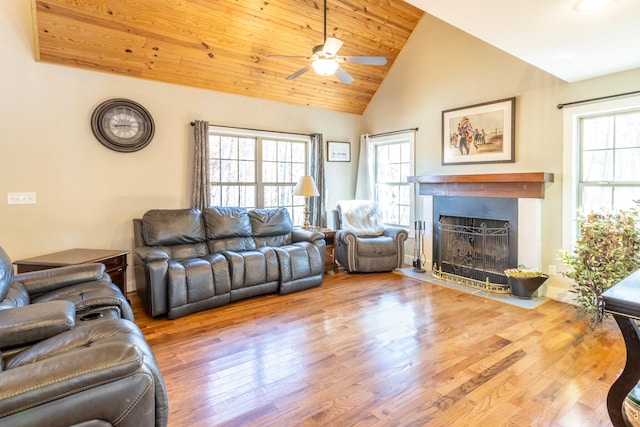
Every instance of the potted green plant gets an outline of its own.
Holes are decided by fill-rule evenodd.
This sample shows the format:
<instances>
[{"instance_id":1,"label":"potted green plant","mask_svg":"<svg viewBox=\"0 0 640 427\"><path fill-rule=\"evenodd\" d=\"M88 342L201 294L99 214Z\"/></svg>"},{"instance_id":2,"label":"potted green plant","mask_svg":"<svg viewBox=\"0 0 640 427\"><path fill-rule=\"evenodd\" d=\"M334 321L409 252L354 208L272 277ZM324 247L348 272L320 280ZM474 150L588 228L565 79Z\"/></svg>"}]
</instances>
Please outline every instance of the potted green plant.
<instances>
[{"instance_id":1,"label":"potted green plant","mask_svg":"<svg viewBox=\"0 0 640 427\"><path fill-rule=\"evenodd\" d=\"M519 265L518 267L505 270L504 272L507 277L511 292L511 295L517 298L527 299L531 299L533 295L537 290L546 280L549 277L536 268L528 268L523 265Z\"/></svg>"},{"instance_id":2,"label":"potted green plant","mask_svg":"<svg viewBox=\"0 0 640 427\"><path fill-rule=\"evenodd\" d=\"M573 280L571 292L576 293L576 300L581 309L585 314L593 316L593 327L597 326L602 320L604 315L601 296L602 292L640 268L640 232L637 227L638 213L637 209L625 210L592 212L584 216L580 215L577 220L579 227L580 233L573 252L561 251L560 258L571 269L561 274Z\"/></svg>"}]
</instances>

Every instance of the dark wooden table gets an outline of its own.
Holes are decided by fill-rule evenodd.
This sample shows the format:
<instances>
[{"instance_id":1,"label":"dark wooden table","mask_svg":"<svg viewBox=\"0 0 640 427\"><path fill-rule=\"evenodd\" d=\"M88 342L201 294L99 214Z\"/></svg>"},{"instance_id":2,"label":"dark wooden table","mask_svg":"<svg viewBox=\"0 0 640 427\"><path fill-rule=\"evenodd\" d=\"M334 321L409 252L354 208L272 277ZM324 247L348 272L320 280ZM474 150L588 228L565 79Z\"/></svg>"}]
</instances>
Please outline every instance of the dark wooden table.
<instances>
[{"instance_id":1,"label":"dark wooden table","mask_svg":"<svg viewBox=\"0 0 640 427\"><path fill-rule=\"evenodd\" d=\"M105 265L106 271L111 277L113 283L117 285L126 297L127 293L127 282L126 278L127 256L130 252L125 250L97 249L76 248L59 252L51 253L30 258L19 260L13 262L17 267L17 272L20 273L49 269L64 266L91 263L101 263Z\"/></svg>"},{"instance_id":2,"label":"dark wooden table","mask_svg":"<svg viewBox=\"0 0 640 427\"><path fill-rule=\"evenodd\" d=\"M623 371L610 388L607 398L607 407L610 418L614 427L623 427L629 425L623 412L623 403L628 394L640 382L640 330L637 323L640 318L640 269L630 276L603 292L604 311L613 315L622 333L626 347L626 362Z\"/></svg>"}]
</instances>

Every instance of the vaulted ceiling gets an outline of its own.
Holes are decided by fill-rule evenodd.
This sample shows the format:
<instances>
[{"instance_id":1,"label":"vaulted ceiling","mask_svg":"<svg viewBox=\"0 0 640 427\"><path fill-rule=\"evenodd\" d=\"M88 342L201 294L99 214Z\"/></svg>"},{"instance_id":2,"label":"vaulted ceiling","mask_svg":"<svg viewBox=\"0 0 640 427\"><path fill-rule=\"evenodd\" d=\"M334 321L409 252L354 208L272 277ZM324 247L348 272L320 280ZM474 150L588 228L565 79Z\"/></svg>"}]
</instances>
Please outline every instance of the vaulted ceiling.
<instances>
[{"instance_id":1,"label":"vaulted ceiling","mask_svg":"<svg viewBox=\"0 0 640 427\"><path fill-rule=\"evenodd\" d=\"M345 63L340 65L356 79L352 84L343 84L334 76L324 77L310 71L293 80L286 80L287 76L310 64L306 59L268 59L268 55L293 55L310 56L312 47L323 43L324 22L322 1L304 0L35 0L36 57L46 62L253 97L356 114L363 112L422 16L424 11L400 0L327 0L327 35L344 41L339 55L383 55L389 60L385 66L377 66Z\"/></svg>"}]
</instances>

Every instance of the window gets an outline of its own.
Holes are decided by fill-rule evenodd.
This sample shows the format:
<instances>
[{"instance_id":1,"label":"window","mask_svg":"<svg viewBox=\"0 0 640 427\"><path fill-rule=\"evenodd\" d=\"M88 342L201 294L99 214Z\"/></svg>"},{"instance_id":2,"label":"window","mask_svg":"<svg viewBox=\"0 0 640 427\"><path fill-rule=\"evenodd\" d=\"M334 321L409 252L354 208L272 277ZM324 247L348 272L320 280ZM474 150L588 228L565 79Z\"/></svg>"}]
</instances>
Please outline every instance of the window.
<instances>
[{"instance_id":1,"label":"window","mask_svg":"<svg viewBox=\"0 0 640 427\"><path fill-rule=\"evenodd\" d=\"M602 209L624 209L636 206L634 200L640 199L640 176L635 169L640 160L640 96L615 99L565 108L564 112L563 217L563 248L572 248L577 235L576 213Z\"/></svg>"},{"instance_id":2,"label":"window","mask_svg":"<svg viewBox=\"0 0 640 427\"><path fill-rule=\"evenodd\" d=\"M413 175L414 165L413 155L414 147L414 133L409 134L400 134L383 137L372 137L374 173L374 198L379 204L383 213L383 221L388 224L409 227L411 220L411 213L413 202L412 188L406 178Z\"/></svg>"},{"instance_id":3,"label":"window","mask_svg":"<svg viewBox=\"0 0 640 427\"><path fill-rule=\"evenodd\" d=\"M640 109L609 114L603 114L580 117L579 137L580 143L580 165L578 189L578 208L585 213L603 208L610 209L626 209L636 206L632 201L640 199L640 175L636 169L640 162Z\"/></svg>"},{"instance_id":4,"label":"window","mask_svg":"<svg viewBox=\"0 0 640 427\"><path fill-rule=\"evenodd\" d=\"M230 133L228 129L211 127L209 137L211 196L210 204L220 206L240 206L248 208L269 208L283 206L287 208L294 224L303 224L304 198L293 196L293 190L300 176L305 175L308 168L308 151L309 139L305 137L297 138L290 135L267 134L251 131L245 131L241 134Z\"/></svg>"}]
</instances>

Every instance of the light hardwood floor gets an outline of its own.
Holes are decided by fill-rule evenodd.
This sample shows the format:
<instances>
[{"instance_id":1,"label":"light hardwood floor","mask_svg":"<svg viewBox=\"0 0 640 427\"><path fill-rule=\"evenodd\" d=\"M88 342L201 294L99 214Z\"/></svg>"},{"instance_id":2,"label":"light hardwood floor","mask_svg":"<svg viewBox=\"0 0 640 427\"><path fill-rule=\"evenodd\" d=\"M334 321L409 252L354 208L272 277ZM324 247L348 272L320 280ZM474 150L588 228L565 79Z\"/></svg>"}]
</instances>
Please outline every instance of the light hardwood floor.
<instances>
[{"instance_id":1,"label":"light hardwood floor","mask_svg":"<svg viewBox=\"0 0 640 427\"><path fill-rule=\"evenodd\" d=\"M606 408L606 393L625 363L625 348L620 332L611 318L593 332L586 321L577 317L575 307L552 300L531 311L391 273L352 275L343 272L326 276L323 286L286 296L266 295L174 320L152 319L143 310L136 295L130 294L136 318L155 354L168 386L170 409L169 426L468 426L610 426Z\"/></svg>"}]
</instances>

